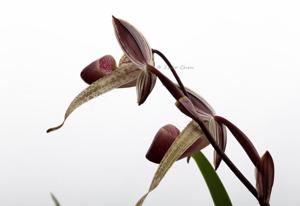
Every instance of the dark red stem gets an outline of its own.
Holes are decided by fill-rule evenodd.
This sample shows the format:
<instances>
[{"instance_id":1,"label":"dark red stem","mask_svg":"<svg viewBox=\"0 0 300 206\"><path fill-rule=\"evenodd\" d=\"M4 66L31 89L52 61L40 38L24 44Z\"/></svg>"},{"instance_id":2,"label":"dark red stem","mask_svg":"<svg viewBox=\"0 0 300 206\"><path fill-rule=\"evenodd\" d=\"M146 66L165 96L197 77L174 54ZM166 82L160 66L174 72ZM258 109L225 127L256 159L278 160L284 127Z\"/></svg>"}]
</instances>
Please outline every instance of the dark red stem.
<instances>
[{"instance_id":1,"label":"dark red stem","mask_svg":"<svg viewBox=\"0 0 300 206\"><path fill-rule=\"evenodd\" d=\"M158 55L163 59L170 69L177 82L185 96L188 96L188 93L187 93L183 84L176 71L170 62L164 54L158 50L154 49L152 49L152 52Z\"/></svg>"}]
</instances>

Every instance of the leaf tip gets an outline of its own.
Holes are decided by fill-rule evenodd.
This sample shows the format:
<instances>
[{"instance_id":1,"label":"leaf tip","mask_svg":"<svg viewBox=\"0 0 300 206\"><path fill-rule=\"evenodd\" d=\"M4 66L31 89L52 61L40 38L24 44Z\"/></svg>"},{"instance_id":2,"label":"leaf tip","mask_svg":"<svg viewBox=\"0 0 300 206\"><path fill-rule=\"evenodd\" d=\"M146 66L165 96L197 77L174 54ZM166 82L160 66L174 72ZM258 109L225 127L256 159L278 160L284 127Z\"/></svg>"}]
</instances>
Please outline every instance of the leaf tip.
<instances>
[{"instance_id":1,"label":"leaf tip","mask_svg":"<svg viewBox=\"0 0 300 206\"><path fill-rule=\"evenodd\" d=\"M53 201L55 205L56 206L60 206L60 204L56 197L55 197L53 193L50 193L51 198Z\"/></svg>"},{"instance_id":2,"label":"leaf tip","mask_svg":"<svg viewBox=\"0 0 300 206\"><path fill-rule=\"evenodd\" d=\"M112 21L114 26L116 26L116 24L120 24L120 22L118 18L116 18L113 14L112 16Z\"/></svg>"},{"instance_id":3,"label":"leaf tip","mask_svg":"<svg viewBox=\"0 0 300 206\"><path fill-rule=\"evenodd\" d=\"M46 133L49 133L55 131L59 129L64 125L64 120L61 124L55 127L54 127L47 129Z\"/></svg>"}]
</instances>

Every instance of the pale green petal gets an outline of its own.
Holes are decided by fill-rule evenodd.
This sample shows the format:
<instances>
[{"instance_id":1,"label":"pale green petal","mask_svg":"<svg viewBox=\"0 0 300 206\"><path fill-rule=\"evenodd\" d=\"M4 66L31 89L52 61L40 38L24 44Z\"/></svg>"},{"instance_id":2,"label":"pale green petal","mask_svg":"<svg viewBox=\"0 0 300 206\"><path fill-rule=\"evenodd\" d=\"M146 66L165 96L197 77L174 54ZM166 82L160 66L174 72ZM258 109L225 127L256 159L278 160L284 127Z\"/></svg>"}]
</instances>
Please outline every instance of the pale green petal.
<instances>
[{"instance_id":1,"label":"pale green petal","mask_svg":"<svg viewBox=\"0 0 300 206\"><path fill-rule=\"evenodd\" d=\"M47 132L51 132L58 129L62 127L65 121L72 112L80 106L85 103L94 98L115 88L117 88L130 82L136 79L141 70L137 68L134 64L125 64L125 65L115 70L110 74L98 80L92 84L84 90L72 101L67 110L65 113L64 120L61 125L48 129Z\"/></svg>"}]
</instances>

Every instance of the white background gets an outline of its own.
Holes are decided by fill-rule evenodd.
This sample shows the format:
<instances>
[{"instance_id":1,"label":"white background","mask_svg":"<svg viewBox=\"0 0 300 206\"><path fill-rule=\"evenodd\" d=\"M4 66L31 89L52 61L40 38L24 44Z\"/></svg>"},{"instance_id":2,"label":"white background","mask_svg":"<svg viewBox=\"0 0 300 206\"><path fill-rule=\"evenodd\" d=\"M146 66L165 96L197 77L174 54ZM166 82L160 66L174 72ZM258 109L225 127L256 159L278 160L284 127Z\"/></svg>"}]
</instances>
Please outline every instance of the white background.
<instances>
[{"instance_id":1,"label":"white background","mask_svg":"<svg viewBox=\"0 0 300 206\"><path fill-rule=\"evenodd\" d=\"M147 102L141 108L136 105L135 88L112 91L83 106L71 115L63 129L46 135L46 128L59 124L70 101L86 86L79 76L81 69L92 61L106 54L112 54L118 60L122 53L115 38L110 15L125 19L142 31L153 48L163 51L176 66L186 65L194 69L179 69L178 72L187 86L196 90L210 102L217 112L237 124L253 141L261 155L268 149L275 160L276 174L271 203L275 205L299 205L299 187L300 179L299 152L300 78L299 74L300 60L300 8L297 1L182 1L95 1L1 1L0 3L0 90L1 94L0 123L0 204L7 206L52 206L49 192L53 192L64 206L133 205L148 188L157 165L148 162L144 156L157 130L166 123L173 123L181 129L190 121L175 108L173 99L158 82ZM205 184L194 163L187 164L184 159L174 165L160 186L146 200L145 205L186 205L193 206L213 204ZM223 162L218 171L235 205L257 205L256 201ZM226 152L254 184L254 169L239 145L230 135ZM208 147L203 151L212 161L212 148ZM171 77L169 70L161 70ZM164 66L161 60L157 60L158 65Z\"/></svg>"}]
</instances>

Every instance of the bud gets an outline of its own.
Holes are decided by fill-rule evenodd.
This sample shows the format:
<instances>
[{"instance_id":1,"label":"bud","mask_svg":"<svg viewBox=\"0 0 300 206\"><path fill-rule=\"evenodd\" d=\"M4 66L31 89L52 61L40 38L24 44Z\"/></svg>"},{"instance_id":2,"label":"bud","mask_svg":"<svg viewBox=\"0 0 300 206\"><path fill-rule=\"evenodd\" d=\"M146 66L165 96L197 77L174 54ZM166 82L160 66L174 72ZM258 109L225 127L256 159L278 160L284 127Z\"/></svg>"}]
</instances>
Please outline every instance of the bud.
<instances>
[{"instance_id":1,"label":"bud","mask_svg":"<svg viewBox=\"0 0 300 206\"><path fill-rule=\"evenodd\" d=\"M113 73L111 72L117 68L115 60L111 55L106 55L98 59L87 66L83 69L81 73L81 77L87 84L91 84L104 76Z\"/></svg>"},{"instance_id":2,"label":"bud","mask_svg":"<svg viewBox=\"0 0 300 206\"><path fill-rule=\"evenodd\" d=\"M261 157L259 165L256 171L256 186L258 194L259 199L263 202L261 203L268 205L270 198L272 190L274 179L274 172L275 174L274 163L272 157L268 151Z\"/></svg>"}]
</instances>

